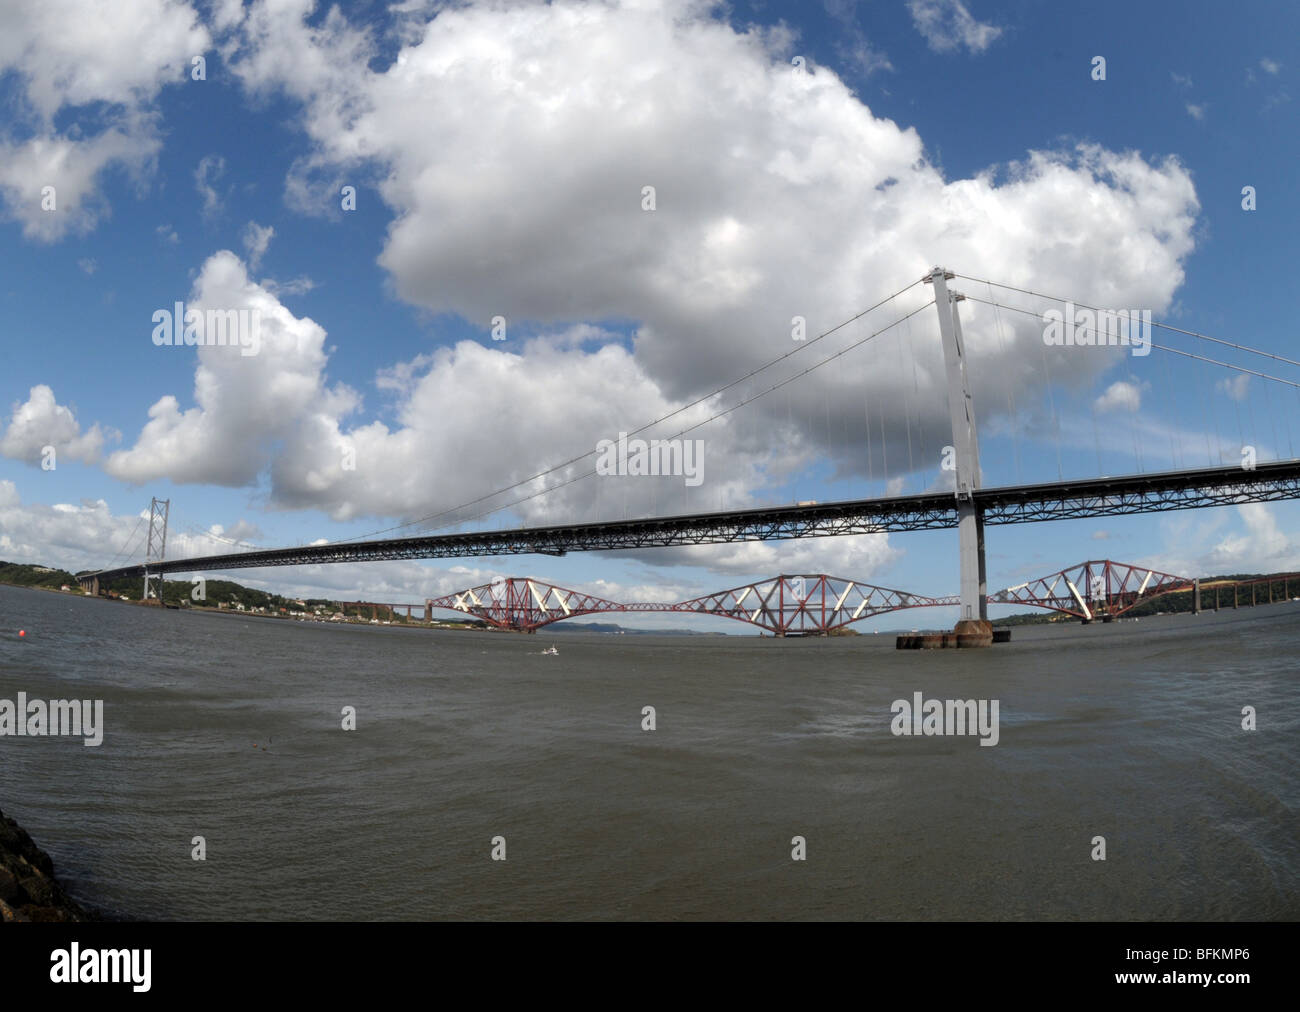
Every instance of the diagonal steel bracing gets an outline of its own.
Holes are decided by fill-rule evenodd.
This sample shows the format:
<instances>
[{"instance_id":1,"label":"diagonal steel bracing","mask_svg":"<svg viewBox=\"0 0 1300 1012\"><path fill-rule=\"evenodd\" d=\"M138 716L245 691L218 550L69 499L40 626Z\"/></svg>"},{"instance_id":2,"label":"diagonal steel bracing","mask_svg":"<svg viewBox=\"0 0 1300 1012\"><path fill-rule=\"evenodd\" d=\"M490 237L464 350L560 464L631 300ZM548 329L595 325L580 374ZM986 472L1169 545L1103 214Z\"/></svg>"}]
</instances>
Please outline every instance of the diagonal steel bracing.
<instances>
[{"instance_id":1,"label":"diagonal steel bracing","mask_svg":"<svg viewBox=\"0 0 1300 1012\"><path fill-rule=\"evenodd\" d=\"M1058 611L1088 620L1119 616L1142 601L1164 594L1194 589L1195 580L1109 560L1090 560L1058 572L1005 589L989 596L989 603L1026 605Z\"/></svg>"},{"instance_id":2,"label":"diagonal steel bracing","mask_svg":"<svg viewBox=\"0 0 1300 1012\"><path fill-rule=\"evenodd\" d=\"M499 628L528 631L571 617L610 612L669 612L703 614L746 622L781 636L824 633L885 612L917 607L957 605L957 597L932 598L822 574L784 575L681 602L615 602L529 578L507 578L426 601L426 609L447 609L477 618Z\"/></svg>"}]
</instances>

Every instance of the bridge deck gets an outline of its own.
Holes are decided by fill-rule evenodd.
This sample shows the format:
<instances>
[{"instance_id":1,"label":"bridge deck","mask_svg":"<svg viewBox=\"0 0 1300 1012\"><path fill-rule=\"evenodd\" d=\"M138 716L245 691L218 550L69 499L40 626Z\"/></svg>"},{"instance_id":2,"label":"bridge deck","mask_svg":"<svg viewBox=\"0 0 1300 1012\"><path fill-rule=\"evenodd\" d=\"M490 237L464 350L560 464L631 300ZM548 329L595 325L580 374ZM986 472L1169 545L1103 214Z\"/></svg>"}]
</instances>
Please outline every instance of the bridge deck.
<instances>
[{"instance_id":1,"label":"bridge deck","mask_svg":"<svg viewBox=\"0 0 1300 1012\"><path fill-rule=\"evenodd\" d=\"M601 551L952 528L957 526L956 498L948 491L905 496L581 524L435 535L262 550L166 561L149 566L152 573L213 571L257 567L426 558L440 558ZM1076 519L1300 498L1300 459L1261 464L1251 472L1236 466L977 489L973 498L988 525ZM144 575L143 564L82 575L105 580Z\"/></svg>"}]
</instances>

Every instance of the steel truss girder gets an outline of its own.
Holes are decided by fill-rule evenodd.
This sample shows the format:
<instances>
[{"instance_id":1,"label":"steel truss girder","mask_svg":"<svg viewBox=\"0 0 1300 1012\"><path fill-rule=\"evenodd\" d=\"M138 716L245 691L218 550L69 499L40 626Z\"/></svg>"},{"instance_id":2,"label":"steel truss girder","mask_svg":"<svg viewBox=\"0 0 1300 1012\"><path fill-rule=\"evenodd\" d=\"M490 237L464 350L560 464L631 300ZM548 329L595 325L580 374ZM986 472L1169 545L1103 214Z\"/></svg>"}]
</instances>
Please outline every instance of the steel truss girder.
<instances>
[{"instance_id":1,"label":"steel truss girder","mask_svg":"<svg viewBox=\"0 0 1300 1012\"><path fill-rule=\"evenodd\" d=\"M774 578L718 592L680 603L672 610L724 617L756 625L777 635L816 633L821 634L882 613L911 608L958 604L958 597L933 598L823 574L783 575Z\"/></svg>"},{"instance_id":2,"label":"steel truss girder","mask_svg":"<svg viewBox=\"0 0 1300 1012\"><path fill-rule=\"evenodd\" d=\"M954 528L957 524L957 501L951 493L928 493L920 495L624 521L429 536L263 550L160 562L150 567L150 572L193 572L290 565L590 551L605 551ZM988 525L1076 519L1300 498L1300 459L1259 465L1254 471L1229 467L974 490L972 500ZM103 580L142 575L144 567L134 566L92 573Z\"/></svg>"},{"instance_id":3,"label":"steel truss girder","mask_svg":"<svg viewBox=\"0 0 1300 1012\"><path fill-rule=\"evenodd\" d=\"M427 600L427 606L464 613L502 629L532 630L569 617L612 612L671 612L704 614L747 622L779 635L822 633L887 612L911 608L958 604L957 597L933 598L822 574L786 575L681 602L615 602L528 578L511 578Z\"/></svg>"},{"instance_id":4,"label":"steel truss girder","mask_svg":"<svg viewBox=\"0 0 1300 1012\"><path fill-rule=\"evenodd\" d=\"M1191 579L1109 560L1091 560L989 595L989 604L1012 604L1045 608L1087 619L1121 615L1142 601L1166 594L1190 589L1195 585Z\"/></svg>"},{"instance_id":5,"label":"steel truss girder","mask_svg":"<svg viewBox=\"0 0 1300 1012\"><path fill-rule=\"evenodd\" d=\"M509 578L429 600L427 606L461 612L503 629L535 629L562 619L582 615L626 610L624 605L529 578Z\"/></svg>"},{"instance_id":6,"label":"steel truss girder","mask_svg":"<svg viewBox=\"0 0 1300 1012\"><path fill-rule=\"evenodd\" d=\"M1092 519L1097 517L1232 505L1300 498L1300 480L1281 483L1271 483L1234 489L1217 490L1189 488L1152 491L1125 491L1112 494L1089 495L1053 500L999 502L985 508L984 521L990 525L1035 522L1069 519Z\"/></svg>"}]
</instances>

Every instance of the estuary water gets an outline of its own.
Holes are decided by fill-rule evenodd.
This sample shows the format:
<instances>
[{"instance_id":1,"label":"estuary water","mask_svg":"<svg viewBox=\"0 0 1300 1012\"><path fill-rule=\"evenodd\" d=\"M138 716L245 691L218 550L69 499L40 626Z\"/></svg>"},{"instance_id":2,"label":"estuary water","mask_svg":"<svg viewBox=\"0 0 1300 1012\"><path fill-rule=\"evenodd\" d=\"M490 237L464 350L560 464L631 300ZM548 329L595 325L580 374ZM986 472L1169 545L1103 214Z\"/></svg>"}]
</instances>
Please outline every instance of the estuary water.
<instances>
[{"instance_id":1,"label":"estuary water","mask_svg":"<svg viewBox=\"0 0 1300 1012\"><path fill-rule=\"evenodd\" d=\"M78 737L0 737L0 807L32 833L75 898L118 917L188 920L607 919L1300 919L1300 603L1101 625L1015 628L1012 643L985 650L895 652L892 635L778 640L753 637L536 635L337 626L160 610L0 586L0 699L103 699L103 744L87 748ZM1000 731L993 747L972 736L895 736L891 704L919 692L926 698L998 700ZM1257 730L1242 729L1244 706L1254 707ZM342 729L344 707L355 707L356 730ZM643 731L644 707L654 707L656 729ZM206 860L192 859L200 835ZM801 836L805 860L791 859Z\"/></svg>"}]
</instances>

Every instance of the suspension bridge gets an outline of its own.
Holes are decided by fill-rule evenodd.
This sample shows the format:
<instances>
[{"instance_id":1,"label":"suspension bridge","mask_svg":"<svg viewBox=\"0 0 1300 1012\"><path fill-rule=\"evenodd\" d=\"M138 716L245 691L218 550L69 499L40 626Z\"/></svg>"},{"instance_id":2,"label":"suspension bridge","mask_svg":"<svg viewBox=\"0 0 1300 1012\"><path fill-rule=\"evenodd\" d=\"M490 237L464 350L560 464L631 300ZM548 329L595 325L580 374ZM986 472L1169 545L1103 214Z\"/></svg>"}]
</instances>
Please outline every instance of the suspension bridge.
<instances>
[{"instance_id":1,"label":"suspension bridge","mask_svg":"<svg viewBox=\"0 0 1300 1012\"><path fill-rule=\"evenodd\" d=\"M145 561L78 575L82 587L95 594L110 579L143 578L148 599L150 582L167 574L348 562L613 551L957 528L960 589L955 596L927 598L818 574L799 578L820 589L819 604L783 596L789 576L675 604L621 604L529 580L506 580L506 599L485 602L478 587L425 605L466 611L468 599L490 625L529 630L570 615L630 610L692 612L744 620L780 635L829 631L847 623L901 608L957 604L960 617L954 632L965 647L991 644L988 603L1033 604L1090 618L1089 597L1062 573L1053 585L1026 584L989 596L986 577L985 527L1300 499L1300 459L1254 460L1254 446L1238 464L991 486L983 486L975 414L959 304L967 299L1002 311L1051 318L991 296L994 284L937 267L901 291L727 385L631 432L641 433L710 400L720 408L708 419L677 431L673 439L771 393L894 328L931 306L936 309L952 443L945 450L951 488L911 494L556 525L365 538L273 549L261 548L175 559L165 558L167 502L152 508ZM1300 390L1300 383L1153 341L1148 313L1106 310L1058 298L1075 314L1058 346L1140 346L1144 355L1156 350ZM766 389L722 407L723 395L919 285L930 285L934 297L879 330ZM375 534L438 524L463 526L597 474L571 472L595 451L590 451L456 507ZM1178 584L1177 578L1147 570L1142 589L1119 586L1098 614L1113 616L1121 603ZM1299 362L1240 344L1157 322L1153 326L1291 366ZM957 277L989 286L990 299L951 291L947 283ZM501 497L556 474L563 478L508 503ZM997 286L1012 295L1053 298L1010 285ZM1106 562L1101 571L1107 588L1116 569ZM1080 578L1091 594L1092 573Z\"/></svg>"}]
</instances>

